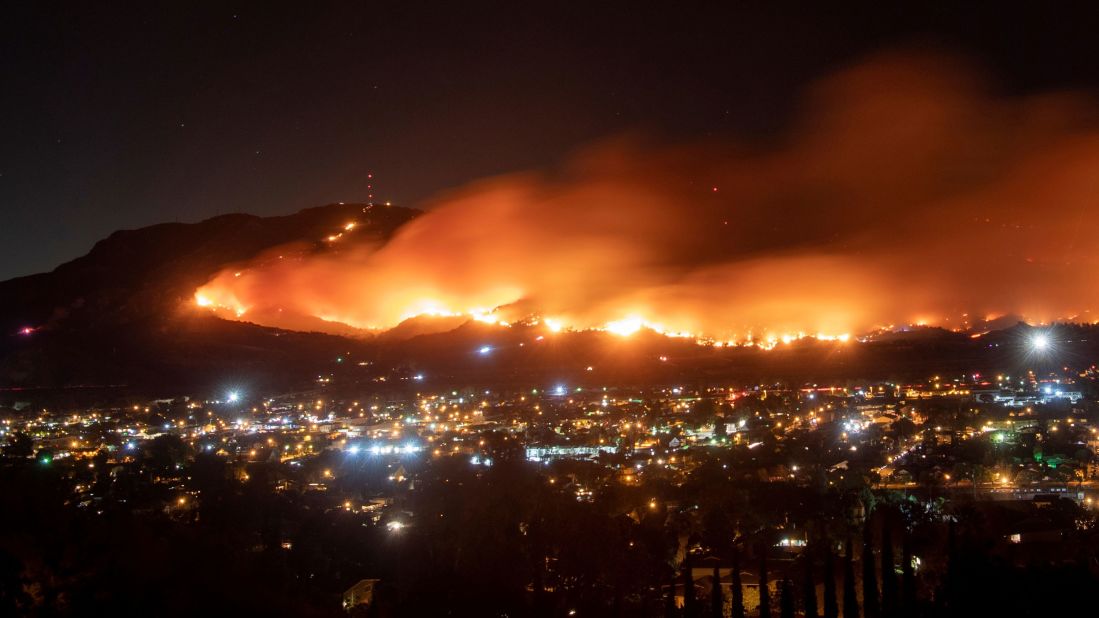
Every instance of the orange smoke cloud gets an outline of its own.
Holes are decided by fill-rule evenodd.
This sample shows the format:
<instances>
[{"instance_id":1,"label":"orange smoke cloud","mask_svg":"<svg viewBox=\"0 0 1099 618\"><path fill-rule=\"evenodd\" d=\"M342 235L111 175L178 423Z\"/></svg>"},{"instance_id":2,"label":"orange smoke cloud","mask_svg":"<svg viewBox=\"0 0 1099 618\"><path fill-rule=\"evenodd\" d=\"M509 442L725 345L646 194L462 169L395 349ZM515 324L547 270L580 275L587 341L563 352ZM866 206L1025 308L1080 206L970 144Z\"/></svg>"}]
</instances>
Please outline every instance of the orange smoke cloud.
<instances>
[{"instance_id":1,"label":"orange smoke cloud","mask_svg":"<svg viewBox=\"0 0 1099 618\"><path fill-rule=\"evenodd\" d=\"M1099 133L1090 122L1092 102L1072 93L1008 99L987 96L975 74L946 56L892 54L845 70L812 86L789 134L767 146L719 143L656 146L637 139L620 139L591 147L552 174L525 173L484 180L440 196L382 245L357 241L354 230L332 238L331 249L292 259L262 259L217 276L195 294L200 304L232 308L246 319L275 326L341 331L348 327L385 329L415 315L471 315L490 320L540 319L572 328L606 327L625 333L641 327L735 342L798 333L859 333L884 325L924 322L955 326L993 314L1015 314L1039 321L1073 318L1087 322L1099 296L1093 273L1099 253Z\"/></svg>"}]
</instances>

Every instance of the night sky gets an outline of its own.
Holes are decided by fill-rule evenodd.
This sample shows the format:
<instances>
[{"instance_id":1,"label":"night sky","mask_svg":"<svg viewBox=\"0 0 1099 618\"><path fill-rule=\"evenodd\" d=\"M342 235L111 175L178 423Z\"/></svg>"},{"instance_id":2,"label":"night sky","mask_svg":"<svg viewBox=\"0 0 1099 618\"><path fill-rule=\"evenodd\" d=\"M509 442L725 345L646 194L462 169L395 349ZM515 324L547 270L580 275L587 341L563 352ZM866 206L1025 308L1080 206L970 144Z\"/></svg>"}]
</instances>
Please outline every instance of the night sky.
<instances>
[{"instance_id":1,"label":"night sky","mask_svg":"<svg viewBox=\"0 0 1099 618\"><path fill-rule=\"evenodd\" d=\"M283 214L333 201L367 201L367 172L374 173L374 198L410 206L440 190L486 175L551 165L588 142L629 131L674 141L714 136L767 140L781 135L806 83L868 54L900 47L936 47L968 57L986 70L999 93L1012 94L1067 88L1093 90L1099 87L1099 22L1094 9L1071 10L1068 2L1047 13L1019 14L1003 8L959 11L911 3L903 8L856 9L835 3L727 3L715 11L669 5L641 10L636 3L569 8L510 3L494 7L465 3L300 3L295 9L274 8L265 3L143 3L102 9L95 3L24 2L6 7L0 30L0 279L46 270L80 255L113 230L167 221L195 221L222 213Z\"/></svg>"}]
</instances>

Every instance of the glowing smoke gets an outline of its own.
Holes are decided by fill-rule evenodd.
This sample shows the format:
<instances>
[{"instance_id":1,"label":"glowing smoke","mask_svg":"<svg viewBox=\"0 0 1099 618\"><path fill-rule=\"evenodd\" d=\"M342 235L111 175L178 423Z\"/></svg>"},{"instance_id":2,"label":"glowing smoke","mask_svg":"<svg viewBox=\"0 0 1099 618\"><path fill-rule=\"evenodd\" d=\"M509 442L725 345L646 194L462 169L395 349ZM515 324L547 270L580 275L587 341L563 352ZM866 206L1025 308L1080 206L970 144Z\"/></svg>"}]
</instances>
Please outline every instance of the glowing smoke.
<instances>
[{"instance_id":1,"label":"glowing smoke","mask_svg":"<svg viewBox=\"0 0 1099 618\"><path fill-rule=\"evenodd\" d=\"M605 327L625 335L642 326L727 340L797 333L859 333L882 325L926 322L955 327L993 315L1018 314L1034 320L1075 319L1088 321L1099 296L1094 273L1099 249L1099 134L1090 122L1092 102L1070 93L1010 100L988 96L972 73L947 56L892 54L838 73L809 89L799 118L785 137L764 147L721 143L654 145L638 139L620 139L592 147L552 174L516 174L478 182L426 203L428 214L409 222L383 247L356 241L353 230L331 242L340 247L299 260L268 260L219 275L196 294L201 303L245 312L243 318L272 325L341 331L340 323L360 328L388 328L413 315L477 314L481 319L510 321L537 316L554 328Z\"/></svg>"}]
</instances>

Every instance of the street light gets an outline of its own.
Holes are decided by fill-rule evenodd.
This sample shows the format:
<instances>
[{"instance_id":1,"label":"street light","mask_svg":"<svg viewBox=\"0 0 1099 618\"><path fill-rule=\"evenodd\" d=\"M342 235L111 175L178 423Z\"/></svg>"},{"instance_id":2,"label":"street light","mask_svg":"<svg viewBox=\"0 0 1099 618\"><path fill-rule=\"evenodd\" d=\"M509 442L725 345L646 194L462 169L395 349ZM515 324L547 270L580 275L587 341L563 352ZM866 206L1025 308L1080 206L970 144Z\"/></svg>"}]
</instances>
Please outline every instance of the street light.
<instances>
[{"instance_id":1,"label":"street light","mask_svg":"<svg viewBox=\"0 0 1099 618\"><path fill-rule=\"evenodd\" d=\"M1031 340L1031 345L1034 350L1041 352L1048 350L1050 346L1050 341L1048 335L1041 333L1035 335Z\"/></svg>"}]
</instances>

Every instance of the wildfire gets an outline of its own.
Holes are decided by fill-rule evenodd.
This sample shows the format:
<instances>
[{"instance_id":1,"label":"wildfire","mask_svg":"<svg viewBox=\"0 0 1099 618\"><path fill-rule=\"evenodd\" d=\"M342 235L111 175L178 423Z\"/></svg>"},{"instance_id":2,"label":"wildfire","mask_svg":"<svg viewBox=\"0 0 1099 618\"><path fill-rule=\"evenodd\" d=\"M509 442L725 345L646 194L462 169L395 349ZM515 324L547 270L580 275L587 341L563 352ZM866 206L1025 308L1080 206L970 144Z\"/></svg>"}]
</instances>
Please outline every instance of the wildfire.
<instances>
[{"instance_id":1,"label":"wildfire","mask_svg":"<svg viewBox=\"0 0 1099 618\"><path fill-rule=\"evenodd\" d=\"M1066 104L1090 106L1092 102L1068 95L1019 100L990 98L977 88L978 80L938 58L894 56L850 68L814 86L803 108L808 110L787 139L770 150L715 143L665 146L622 140L593 147L550 175L520 174L482 181L433 201L379 247L374 234L359 234L368 222L341 222L307 253L281 260L290 250L272 249L270 258L221 272L195 292L197 306L270 326L338 332L391 329L406 320L435 318L450 325L464 319L495 325L541 325L546 333L593 330L628 338L649 331L717 346L748 345L768 349L809 338L843 344L856 334L914 324L977 332L986 325L968 316L1047 322L1069 316L1089 316L1087 308L1099 304L1099 290L1090 274L1099 264L1099 236L1081 232L1099 226L1093 171L1099 158L1099 131L1063 119L1077 115L1057 113Z\"/></svg>"},{"instance_id":2,"label":"wildfire","mask_svg":"<svg viewBox=\"0 0 1099 618\"><path fill-rule=\"evenodd\" d=\"M699 333L668 330L657 323L632 315L621 319L609 321L600 325L570 325L559 319L531 317L514 323L526 326L542 326L551 334L566 332L603 332L625 338L629 338L644 330L667 337L694 339L698 345L718 347L742 346L770 350L781 344L787 345L805 339L814 339L820 341L847 343L851 338L849 333L835 335L820 333L810 335L803 332L793 333L771 334L759 339L749 336L742 340L716 340ZM417 319L444 318L463 318L481 323L509 328L513 323L496 315L495 311L480 309L457 311L441 308L433 301L423 301L422 306L430 307L418 313L403 313L401 321ZM247 309L240 306L228 306L216 303L200 292L195 293L195 305L216 312L228 312L239 318L247 313ZM317 316L322 320L329 323L349 325L362 330L379 331L386 329L373 326L358 326L348 319L331 316Z\"/></svg>"}]
</instances>

